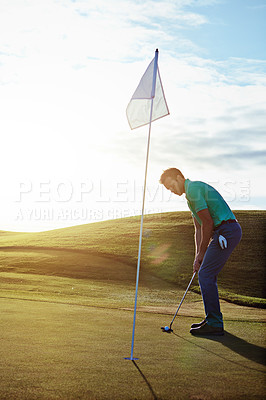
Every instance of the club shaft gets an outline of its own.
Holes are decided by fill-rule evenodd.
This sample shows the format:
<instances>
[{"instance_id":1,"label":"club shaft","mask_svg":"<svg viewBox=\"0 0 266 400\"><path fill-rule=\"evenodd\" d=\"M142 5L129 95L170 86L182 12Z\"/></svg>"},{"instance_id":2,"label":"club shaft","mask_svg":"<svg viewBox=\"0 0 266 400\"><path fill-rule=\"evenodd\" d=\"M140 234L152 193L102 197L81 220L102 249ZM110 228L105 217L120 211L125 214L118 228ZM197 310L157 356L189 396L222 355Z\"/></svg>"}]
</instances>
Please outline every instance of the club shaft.
<instances>
[{"instance_id":1,"label":"club shaft","mask_svg":"<svg viewBox=\"0 0 266 400\"><path fill-rule=\"evenodd\" d=\"M196 274L196 270L193 274L193 275L183 296L180 303L172 320L170 326L170 330L171 328L171 327L178 312L183 302L190 287Z\"/></svg>"}]
</instances>

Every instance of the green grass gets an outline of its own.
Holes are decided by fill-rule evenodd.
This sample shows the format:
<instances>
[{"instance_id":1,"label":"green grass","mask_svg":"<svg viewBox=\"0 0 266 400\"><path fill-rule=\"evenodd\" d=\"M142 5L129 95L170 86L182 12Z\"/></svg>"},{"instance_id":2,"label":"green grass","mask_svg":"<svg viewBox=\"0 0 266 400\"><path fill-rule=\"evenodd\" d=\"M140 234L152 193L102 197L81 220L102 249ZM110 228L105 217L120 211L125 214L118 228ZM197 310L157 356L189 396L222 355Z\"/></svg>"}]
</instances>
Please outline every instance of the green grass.
<instances>
[{"instance_id":1,"label":"green grass","mask_svg":"<svg viewBox=\"0 0 266 400\"><path fill-rule=\"evenodd\" d=\"M137 400L216 400L265 399L265 315L263 295L264 262L262 254L264 250L263 234L265 227L265 212L238 212L237 216L244 230L243 240L222 273L220 283L222 297L251 306L247 307L221 301L226 333L224 337L210 339L192 337L189 333L191 323L201 320L204 315L203 304L195 284L195 292L189 292L175 320L173 335L162 333L160 327L169 324L191 276L194 252L193 227L189 213L170 213L145 217L145 221L135 337L134 356L140 359L134 363L123 358L130 356L139 227L139 218L111 221L40 233L14 233L0 232L0 316L1 332L0 399L11 400Z\"/></svg>"},{"instance_id":2,"label":"green grass","mask_svg":"<svg viewBox=\"0 0 266 400\"><path fill-rule=\"evenodd\" d=\"M2 249L0 257L1 266L0 271L7 271L66 276L75 276L79 278L90 278L105 280L106 273L110 280L124 279L126 274L132 283L134 279L137 259L140 217L132 217L123 219L109 221L38 233L0 233L0 245ZM147 281L152 275L181 288L185 288L192 274L192 266L194 255L194 230L191 217L189 212L174 212L145 216L141 266L141 274L148 274ZM225 267L219 275L219 285L221 297L237 303L261 307L265 307L265 265L266 211L239 211L235 213L243 229L243 239L231 256ZM97 256L103 256L108 258L109 262L103 266L101 260L96 263ZM56 251L52 254L51 250L63 250L62 254ZM108 264L112 266L115 262L115 268L108 268ZM25 251L34 250L31 255Z\"/></svg>"},{"instance_id":3,"label":"green grass","mask_svg":"<svg viewBox=\"0 0 266 400\"><path fill-rule=\"evenodd\" d=\"M265 372L263 347L264 345L263 324L252 320L238 321L226 320L227 333L224 337L211 339L191 337L188 332L189 325L196 320L187 316L179 316L175 326L174 334L163 334L159 326L165 325L171 317L161 314L139 312L137 318L134 355L140 359L134 363L123 358L130 356L131 344L132 313L118 309L110 309L77 305L4 299L0 299L1 319L1 334L0 399L39 400L74 400L78 399L91 400L135 400L157 399L164 400L216 400L259 399L265 398Z\"/></svg>"}]
</instances>

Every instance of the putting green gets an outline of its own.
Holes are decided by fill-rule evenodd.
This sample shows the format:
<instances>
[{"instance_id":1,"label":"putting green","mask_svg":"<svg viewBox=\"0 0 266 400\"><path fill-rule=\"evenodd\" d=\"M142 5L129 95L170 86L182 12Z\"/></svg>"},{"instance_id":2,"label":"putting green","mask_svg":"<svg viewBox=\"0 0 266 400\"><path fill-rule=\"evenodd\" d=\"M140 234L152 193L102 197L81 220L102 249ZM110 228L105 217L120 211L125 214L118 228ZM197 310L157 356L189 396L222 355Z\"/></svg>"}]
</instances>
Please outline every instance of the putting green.
<instances>
[{"instance_id":1,"label":"putting green","mask_svg":"<svg viewBox=\"0 0 266 400\"><path fill-rule=\"evenodd\" d=\"M134 355L140 359L134 363L123 359L130 355L132 320L133 316L131 311L87 306L3 298L0 300L1 330L1 364L0 399L76 399L245 399L265 399L264 330L264 324L260 322L261 315L256 317L257 309L245 320L243 315L237 320L231 320L230 316L233 312L237 315L237 306L229 305L234 308L226 317L226 333L224 337L211 339L192 337L189 333L190 324L196 320L186 315L179 315L175 322L173 334L162 333L160 327L169 323L169 315L158 314L153 310L138 311L137 318Z\"/></svg>"}]
</instances>

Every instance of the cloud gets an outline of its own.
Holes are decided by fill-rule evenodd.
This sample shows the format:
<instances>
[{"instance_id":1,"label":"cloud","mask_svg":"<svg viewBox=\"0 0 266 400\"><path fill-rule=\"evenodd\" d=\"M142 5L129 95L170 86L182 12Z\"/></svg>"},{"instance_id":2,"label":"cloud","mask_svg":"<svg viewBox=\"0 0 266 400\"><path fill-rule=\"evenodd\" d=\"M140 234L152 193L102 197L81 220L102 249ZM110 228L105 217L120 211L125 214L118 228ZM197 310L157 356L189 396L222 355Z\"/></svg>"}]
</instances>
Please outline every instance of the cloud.
<instances>
[{"instance_id":1,"label":"cloud","mask_svg":"<svg viewBox=\"0 0 266 400\"><path fill-rule=\"evenodd\" d=\"M255 85L261 84L266 85L266 74L265 76L266 69L266 60L260 60L237 58L230 58L224 61L216 62L215 63L216 70L223 74L224 78L224 82L228 84L235 84L240 86Z\"/></svg>"},{"instance_id":2,"label":"cloud","mask_svg":"<svg viewBox=\"0 0 266 400\"><path fill-rule=\"evenodd\" d=\"M256 5L251 5L247 6L248 9L255 10L264 10L266 8L266 4L260 4Z\"/></svg>"},{"instance_id":3,"label":"cloud","mask_svg":"<svg viewBox=\"0 0 266 400\"><path fill-rule=\"evenodd\" d=\"M182 25L189 25L196 26L206 23L206 18L202 15L198 13L193 13L187 10L188 6L192 6L194 2L190 1L187 1L157 0L158 1L148 0L141 2L134 0L113 0L111 3L107 0L99 0L90 2L86 2L79 0L74 3L75 12L84 17L98 17L103 14L112 17L121 21L133 22L137 24L150 24L157 27L159 23L165 20L170 21L174 21Z\"/></svg>"},{"instance_id":4,"label":"cloud","mask_svg":"<svg viewBox=\"0 0 266 400\"><path fill-rule=\"evenodd\" d=\"M162 79L171 115L153 124L154 149L152 146L152 161L154 166L166 166L175 164L175 160L192 169L202 167L218 172L220 168L237 168L244 173L261 168L264 158L266 146L266 118L265 109L266 103L265 88L263 84L263 80L256 84L243 86L222 81L221 72L215 69L215 63L208 69L209 63L196 59L197 63L189 64L189 60L168 59L160 66ZM140 162L138 149L144 145L144 139L141 144L141 134L136 134L136 139L123 139L118 145L124 157L133 162L134 157L136 164Z\"/></svg>"},{"instance_id":5,"label":"cloud","mask_svg":"<svg viewBox=\"0 0 266 400\"><path fill-rule=\"evenodd\" d=\"M254 179L262 175L262 165L265 155L266 61L234 58L219 61L200 56L205 53L185 35L187 30L213 24L204 13L205 8L220 2L212 0L153 1L113 0L77 1L55 0L2 0L0 6L0 80L2 84L0 94L1 121L0 128L3 138L0 165L3 171L9 165L6 181L13 182L23 176L32 179L66 177L74 180L89 176L102 177L110 181L118 176L131 177L142 183L146 152L148 126L131 133L126 120L125 109L140 79L152 58L157 47L160 51L159 64L163 84L171 115L154 123L152 129L149 177L149 182L157 182L161 170L172 165L178 165L193 174L202 168L218 176L221 172L249 174ZM257 193L262 193L264 189L259 184ZM10 158L15 161L10 165Z\"/></svg>"},{"instance_id":6,"label":"cloud","mask_svg":"<svg viewBox=\"0 0 266 400\"><path fill-rule=\"evenodd\" d=\"M205 137L201 134L197 134L186 136L167 137L167 141L157 139L157 149L160 149L158 156L154 156L158 162L164 160L166 164L172 163L176 159L182 165L191 168L202 168L220 171L224 168L230 169L235 168L244 171L255 166L260 167L265 163L265 159L266 149L260 150L254 149L245 141L238 143L233 131L230 138L227 131L225 136L219 137ZM227 141L226 135L231 139Z\"/></svg>"},{"instance_id":7,"label":"cloud","mask_svg":"<svg viewBox=\"0 0 266 400\"><path fill-rule=\"evenodd\" d=\"M199 165L207 169L218 170L222 168L237 168L243 171L250 171L255 167L261 168L265 160L266 143L265 120L265 114L255 108L251 110L245 116L245 106L242 110L231 114L223 113L218 117L214 117L210 114L204 118L199 118L183 120L181 123L175 118L176 125L172 124L165 130L162 138L157 138L158 146L160 153L157 160L161 163L163 158L173 160L177 157L183 165L188 165L195 168Z\"/></svg>"},{"instance_id":8,"label":"cloud","mask_svg":"<svg viewBox=\"0 0 266 400\"><path fill-rule=\"evenodd\" d=\"M259 166L261 165L265 165L266 154L266 150L247 150L245 151L240 151L233 153L231 152L227 154L222 154L221 157L223 160L227 160L227 162L233 162L244 161L244 163L250 165L250 162L253 162Z\"/></svg>"},{"instance_id":9,"label":"cloud","mask_svg":"<svg viewBox=\"0 0 266 400\"><path fill-rule=\"evenodd\" d=\"M155 1L114 0L111 2L107 0L87 1L78 0L74 2L47 0L45 2L29 0L23 2L2 0L0 7L0 34L2 38L2 48L6 51L22 57L39 57L43 62L51 56L56 60L60 59L65 62L81 63L88 57L100 58L102 60L122 60L141 59L150 56L150 48L165 48L170 45L176 48L184 48L193 44L180 33L180 29L189 26L197 26L207 23L205 16L188 10L188 6L194 2L182 1L176 2L171 0Z\"/></svg>"}]
</instances>

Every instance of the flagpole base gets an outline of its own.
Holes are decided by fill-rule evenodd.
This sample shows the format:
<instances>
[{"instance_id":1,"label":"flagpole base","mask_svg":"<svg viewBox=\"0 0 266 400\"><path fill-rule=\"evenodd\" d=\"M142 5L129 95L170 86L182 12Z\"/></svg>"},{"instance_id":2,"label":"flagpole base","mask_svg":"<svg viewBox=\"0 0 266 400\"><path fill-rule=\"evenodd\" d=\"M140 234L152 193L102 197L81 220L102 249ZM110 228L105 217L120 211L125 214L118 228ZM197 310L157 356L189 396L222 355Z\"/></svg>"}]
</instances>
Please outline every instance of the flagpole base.
<instances>
[{"instance_id":1,"label":"flagpole base","mask_svg":"<svg viewBox=\"0 0 266 400\"><path fill-rule=\"evenodd\" d=\"M139 360L139 358L127 357L123 359L128 360L134 361L135 360Z\"/></svg>"}]
</instances>

